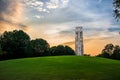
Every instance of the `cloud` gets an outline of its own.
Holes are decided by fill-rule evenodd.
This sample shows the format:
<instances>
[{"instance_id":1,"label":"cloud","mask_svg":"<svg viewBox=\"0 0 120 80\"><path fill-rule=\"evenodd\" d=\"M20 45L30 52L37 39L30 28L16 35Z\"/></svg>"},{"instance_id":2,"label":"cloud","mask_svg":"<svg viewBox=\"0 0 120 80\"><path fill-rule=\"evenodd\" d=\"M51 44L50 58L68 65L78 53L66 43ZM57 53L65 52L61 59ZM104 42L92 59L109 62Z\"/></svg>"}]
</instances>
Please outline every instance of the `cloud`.
<instances>
[{"instance_id":1,"label":"cloud","mask_svg":"<svg viewBox=\"0 0 120 80\"><path fill-rule=\"evenodd\" d=\"M8 23L10 22L0 21L0 34L1 34L5 31L20 30L21 29L27 31L28 31L29 27L28 29L28 26L25 25L20 23L19 24L17 23L18 24L14 23L10 23L12 22Z\"/></svg>"},{"instance_id":2,"label":"cloud","mask_svg":"<svg viewBox=\"0 0 120 80\"><path fill-rule=\"evenodd\" d=\"M1 21L2 19L7 21L18 22L19 22L19 20L21 16L20 15L22 14L23 10L23 6L20 1L16 0L10 1L12 0L0 0L0 9L1 7L0 12L0 17Z\"/></svg>"},{"instance_id":3,"label":"cloud","mask_svg":"<svg viewBox=\"0 0 120 80\"><path fill-rule=\"evenodd\" d=\"M55 9L59 7L59 0L50 0L50 2L47 2L47 6L45 6L49 9Z\"/></svg>"},{"instance_id":4,"label":"cloud","mask_svg":"<svg viewBox=\"0 0 120 80\"><path fill-rule=\"evenodd\" d=\"M45 17L40 15L35 15L35 18L40 19Z\"/></svg>"},{"instance_id":5,"label":"cloud","mask_svg":"<svg viewBox=\"0 0 120 80\"><path fill-rule=\"evenodd\" d=\"M46 3L48 4L46 5L48 9L55 9L60 8L64 8L68 5L69 1L70 0L49 0L51 1Z\"/></svg>"},{"instance_id":6,"label":"cloud","mask_svg":"<svg viewBox=\"0 0 120 80\"><path fill-rule=\"evenodd\" d=\"M29 8L30 7L33 9L37 10L39 12L48 12L47 9L44 8L45 3L41 1L35 0L24 0L24 4Z\"/></svg>"},{"instance_id":7,"label":"cloud","mask_svg":"<svg viewBox=\"0 0 120 80\"><path fill-rule=\"evenodd\" d=\"M120 27L117 27L113 28L109 28L107 29L111 32L118 31L116 32L120 31Z\"/></svg>"},{"instance_id":8,"label":"cloud","mask_svg":"<svg viewBox=\"0 0 120 80\"><path fill-rule=\"evenodd\" d=\"M39 7L37 8L36 9L40 12L44 12L48 13L50 12L46 9Z\"/></svg>"},{"instance_id":9,"label":"cloud","mask_svg":"<svg viewBox=\"0 0 120 80\"><path fill-rule=\"evenodd\" d=\"M0 31L1 33L7 30L20 29L25 29L28 27L26 25L22 24L23 19L22 18L22 14L24 7L21 1L19 0L0 0Z\"/></svg>"},{"instance_id":10,"label":"cloud","mask_svg":"<svg viewBox=\"0 0 120 80\"><path fill-rule=\"evenodd\" d=\"M69 0L24 0L24 4L25 4L27 8L25 9L28 9L29 7L29 10L33 13L35 14L31 16L37 15L40 14L38 15L49 17L47 15L51 14L57 9L61 9L66 8L69 2ZM30 7L31 7L32 8L30 8ZM33 11L35 12L32 12Z\"/></svg>"},{"instance_id":11,"label":"cloud","mask_svg":"<svg viewBox=\"0 0 120 80\"><path fill-rule=\"evenodd\" d=\"M45 4L43 2L35 0L24 0L25 4L26 4L31 7L41 7Z\"/></svg>"}]
</instances>

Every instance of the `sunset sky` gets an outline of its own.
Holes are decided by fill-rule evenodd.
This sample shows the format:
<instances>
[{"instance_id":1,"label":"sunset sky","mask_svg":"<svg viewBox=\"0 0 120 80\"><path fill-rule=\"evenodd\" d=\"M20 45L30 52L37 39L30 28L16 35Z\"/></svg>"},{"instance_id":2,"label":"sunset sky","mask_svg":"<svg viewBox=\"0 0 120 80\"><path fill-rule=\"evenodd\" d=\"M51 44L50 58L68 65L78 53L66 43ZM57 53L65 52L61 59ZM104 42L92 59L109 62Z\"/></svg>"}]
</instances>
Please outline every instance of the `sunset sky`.
<instances>
[{"instance_id":1,"label":"sunset sky","mask_svg":"<svg viewBox=\"0 0 120 80\"><path fill-rule=\"evenodd\" d=\"M118 22L114 19L113 14L113 0L0 0L0 34L1 34L5 31L10 31L16 29L21 29L23 30L30 35L31 39L42 38L48 41L51 46L62 44L71 46L74 50L75 31L75 27L78 26L83 26L84 39L84 43L85 53L93 55L99 54L106 44L111 43L120 45L120 36L118 32L120 31L120 22Z\"/></svg>"}]
</instances>

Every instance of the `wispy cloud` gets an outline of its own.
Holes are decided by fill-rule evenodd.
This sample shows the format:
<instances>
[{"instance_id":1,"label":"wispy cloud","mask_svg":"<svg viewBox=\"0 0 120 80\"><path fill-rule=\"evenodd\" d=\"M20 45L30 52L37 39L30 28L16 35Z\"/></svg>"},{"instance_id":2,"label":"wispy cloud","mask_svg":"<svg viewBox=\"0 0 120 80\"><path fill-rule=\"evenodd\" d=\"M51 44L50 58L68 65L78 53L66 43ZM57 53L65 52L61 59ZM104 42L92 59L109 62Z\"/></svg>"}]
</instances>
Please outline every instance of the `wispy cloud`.
<instances>
[{"instance_id":1,"label":"wispy cloud","mask_svg":"<svg viewBox=\"0 0 120 80\"><path fill-rule=\"evenodd\" d=\"M53 13L54 11L54 10L63 8L67 7L67 6L69 2L69 0L51 0L47 1L47 0L46 1L38 0L24 0L25 5L29 8L30 6L32 8L31 11L35 11L38 13L35 13L35 15L38 14L42 16L45 16ZM44 15L45 13L46 15ZM49 14L47 14L47 13L48 13ZM47 17L48 19L48 16Z\"/></svg>"},{"instance_id":2,"label":"wispy cloud","mask_svg":"<svg viewBox=\"0 0 120 80\"><path fill-rule=\"evenodd\" d=\"M47 2L47 8L50 9L63 8L65 8L68 4L69 0L50 0L50 2Z\"/></svg>"},{"instance_id":3,"label":"wispy cloud","mask_svg":"<svg viewBox=\"0 0 120 80\"><path fill-rule=\"evenodd\" d=\"M59 7L59 0L49 0L51 1L46 3L48 4L45 6L49 9L55 9Z\"/></svg>"},{"instance_id":4,"label":"wispy cloud","mask_svg":"<svg viewBox=\"0 0 120 80\"><path fill-rule=\"evenodd\" d=\"M33 16L38 19L44 18L44 16L38 15Z\"/></svg>"},{"instance_id":5,"label":"wispy cloud","mask_svg":"<svg viewBox=\"0 0 120 80\"><path fill-rule=\"evenodd\" d=\"M21 17L23 10L24 7L23 6L22 2L18 0L12 0L14 1L8 0L0 0L0 9L1 7L0 12L0 19L3 20L1 19L8 21L16 22L20 22Z\"/></svg>"},{"instance_id":6,"label":"wispy cloud","mask_svg":"<svg viewBox=\"0 0 120 80\"><path fill-rule=\"evenodd\" d=\"M0 0L0 28L1 26L0 31L1 33L6 30L20 29L24 29L28 27L27 26L23 24L22 23L22 19L23 21L22 17L23 7L24 9L22 2L18 0L11 0L13 1L9 0Z\"/></svg>"}]
</instances>

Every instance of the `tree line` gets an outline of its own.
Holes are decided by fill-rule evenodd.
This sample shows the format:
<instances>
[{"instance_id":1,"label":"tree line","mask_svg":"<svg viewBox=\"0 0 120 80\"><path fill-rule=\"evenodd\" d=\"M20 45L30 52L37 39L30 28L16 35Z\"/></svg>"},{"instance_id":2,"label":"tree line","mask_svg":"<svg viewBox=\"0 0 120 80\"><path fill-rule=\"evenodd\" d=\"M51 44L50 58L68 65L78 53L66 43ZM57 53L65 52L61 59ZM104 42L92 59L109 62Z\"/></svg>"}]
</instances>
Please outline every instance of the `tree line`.
<instances>
[{"instance_id":1,"label":"tree line","mask_svg":"<svg viewBox=\"0 0 120 80\"><path fill-rule=\"evenodd\" d=\"M120 60L120 46L119 45L107 44L103 50L102 50L101 54L100 54L96 56L101 57L113 59Z\"/></svg>"},{"instance_id":2,"label":"tree line","mask_svg":"<svg viewBox=\"0 0 120 80\"><path fill-rule=\"evenodd\" d=\"M31 40L29 35L23 31L21 30L14 30L12 31L5 31L0 37L0 60L13 59L20 58L33 57L46 56L50 56L65 55L75 55L75 53L73 49L68 46L58 45L59 46L54 46L50 48L50 47L49 43L45 40L41 38L33 40Z\"/></svg>"}]
</instances>

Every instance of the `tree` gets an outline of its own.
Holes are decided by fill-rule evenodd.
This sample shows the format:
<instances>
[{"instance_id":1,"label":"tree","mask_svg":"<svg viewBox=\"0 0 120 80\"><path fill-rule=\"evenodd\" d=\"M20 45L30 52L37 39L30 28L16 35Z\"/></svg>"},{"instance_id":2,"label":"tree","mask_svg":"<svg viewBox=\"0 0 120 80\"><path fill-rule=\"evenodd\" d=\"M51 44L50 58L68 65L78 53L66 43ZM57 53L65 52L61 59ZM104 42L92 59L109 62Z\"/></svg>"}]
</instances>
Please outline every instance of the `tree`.
<instances>
[{"instance_id":1,"label":"tree","mask_svg":"<svg viewBox=\"0 0 120 80\"><path fill-rule=\"evenodd\" d=\"M51 47L50 51L51 55L55 56L58 55L64 55L65 53L65 49L63 45L57 45L59 46L55 46Z\"/></svg>"},{"instance_id":2,"label":"tree","mask_svg":"<svg viewBox=\"0 0 120 80\"><path fill-rule=\"evenodd\" d=\"M101 54L97 55L100 57L111 58L109 57L113 54L114 46L113 44L107 44L103 50L102 50Z\"/></svg>"},{"instance_id":3,"label":"tree","mask_svg":"<svg viewBox=\"0 0 120 80\"><path fill-rule=\"evenodd\" d=\"M89 54L84 54L84 56L92 56Z\"/></svg>"},{"instance_id":4,"label":"tree","mask_svg":"<svg viewBox=\"0 0 120 80\"><path fill-rule=\"evenodd\" d=\"M0 55L2 55L2 51L1 44L0 45Z\"/></svg>"},{"instance_id":5,"label":"tree","mask_svg":"<svg viewBox=\"0 0 120 80\"><path fill-rule=\"evenodd\" d=\"M35 57L36 56L44 56L49 55L49 50L50 46L46 40L42 39L34 39L36 40L31 40L30 44L31 46L32 51Z\"/></svg>"},{"instance_id":6,"label":"tree","mask_svg":"<svg viewBox=\"0 0 120 80\"><path fill-rule=\"evenodd\" d=\"M50 55L54 56L58 54L57 53L56 48L58 47L54 46L50 48Z\"/></svg>"},{"instance_id":7,"label":"tree","mask_svg":"<svg viewBox=\"0 0 120 80\"><path fill-rule=\"evenodd\" d=\"M50 48L50 51L51 55L55 56L58 55L75 55L75 53L73 49L68 46L58 45L59 46L54 46Z\"/></svg>"},{"instance_id":8,"label":"tree","mask_svg":"<svg viewBox=\"0 0 120 80\"><path fill-rule=\"evenodd\" d=\"M30 40L30 39L29 35L24 32L21 30L15 30L13 31L7 31L9 32L5 31L0 37L0 40L2 51L6 53L5 54L9 55L8 56L8 58L14 58L25 57L27 52L25 51L27 51L27 47L26 47L28 44Z\"/></svg>"},{"instance_id":9,"label":"tree","mask_svg":"<svg viewBox=\"0 0 120 80\"><path fill-rule=\"evenodd\" d=\"M117 21L119 21L120 19L120 0L115 0L113 1L114 11L114 16Z\"/></svg>"},{"instance_id":10,"label":"tree","mask_svg":"<svg viewBox=\"0 0 120 80\"><path fill-rule=\"evenodd\" d=\"M2 56L3 56L1 45L0 46L0 60L2 60Z\"/></svg>"},{"instance_id":11,"label":"tree","mask_svg":"<svg viewBox=\"0 0 120 80\"><path fill-rule=\"evenodd\" d=\"M105 52L109 54L110 55L114 54L113 53L114 45L112 44L107 44L105 47L105 49L103 49L103 52Z\"/></svg>"},{"instance_id":12,"label":"tree","mask_svg":"<svg viewBox=\"0 0 120 80\"><path fill-rule=\"evenodd\" d=\"M67 55L75 55L75 54L74 50L70 47L69 46L65 46L65 51Z\"/></svg>"},{"instance_id":13,"label":"tree","mask_svg":"<svg viewBox=\"0 0 120 80\"><path fill-rule=\"evenodd\" d=\"M115 59L120 60L120 46L118 45L117 44L114 48L113 54L111 56L112 59Z\"/></svg>"},{"instance_id":14,"label":"tree","mask_svg":"<svg viewBox=\"0 0 120 80\"><path fill-rule=\"evenodd\" d=\"M65 49L63 45L59 45L56 47L56 51L57 53L55 54L60 55L65 55L66 53Z\"/></svg>"},{"instance_id":15,"label":"tree","mask_svg":"<svg viewBox=\"0 0 120 80\"><path fill-rule=\"evenodd\" d=\"M114 59L120 60L120 46L118 45L114 46L113 44L107 44L104 49L103 49L101 54L97 55L98 57L102 57Z\"/></svg>"}]
</instances>

